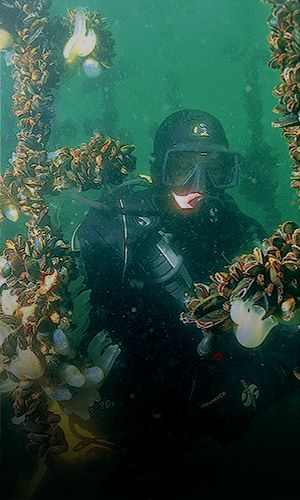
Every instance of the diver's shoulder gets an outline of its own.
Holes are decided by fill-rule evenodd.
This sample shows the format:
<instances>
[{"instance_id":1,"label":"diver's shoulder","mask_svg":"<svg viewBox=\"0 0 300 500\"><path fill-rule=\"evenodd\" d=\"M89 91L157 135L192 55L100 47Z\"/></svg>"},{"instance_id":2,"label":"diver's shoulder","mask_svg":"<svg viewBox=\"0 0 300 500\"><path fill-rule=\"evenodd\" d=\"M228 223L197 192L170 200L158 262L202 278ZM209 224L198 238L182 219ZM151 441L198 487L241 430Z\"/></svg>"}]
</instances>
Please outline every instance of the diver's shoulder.
<instances>
[{"instance_id":1,"label":"diver's shoulder","mask_svg":"<svg viewBox=\"0 0 300 500\"><path fill-rule=\"evenodd\" d=\"M136 209L151 208L151 209L155 208L153 200L153 187L149 185L142 188L136 189L132 188L125 192L123 196L124 203L128 204L128 208Z\"/></svg>"},{"instance_id":2,"label":"diver's shoulder","mask_svg":"<svg viewBox=\"0 0 300 500\"><path fill-rule=\"evenodd\" d=\"M124 190L121 185L120 188L111 191L107 191L99 198L90 202L90 207L78 229L78 234L93 232L112 232L114 227L119 227L122 223L122 216L126 216L128 220L137 215L146 215L156 209L153 200L153 187L149 187L141 188L137 190L130 186L124 186Z\"/></svg>"},{"instance_id":3,"label":"diver's shoulder","mask_svg":"<svg viewBox=\"0 0 300 500\"><path fill-rule=\"evenodd\" d=\"M128 209L134 210L135 209L137 210L145 208L154 208L153 197L153 187L149 185L149 186L142 187L134 185L126 185L122 186L121 184L118 188L106 192L96 201L99 202L99 208L109 208L112 210L102 210L103 215L109 215L115 212L114 211L113 208L125 208L125 204Z\"/></svg>"},{"instance_id":4,"label":"diver's shoulder","mask_svg":"<svg viewBox=\"0 0 300 500\"><path fill-rule=\"evenodd\" d=\"M250 239L253 241L258 240L262 240L267 234L265 229L261 223L257 219L250 215L245 214L240 208L232 196L226 193L224 197L224 201L226 205L228 210L233 213L236 223L243 228L243 231L245 235L245 239Z\"/></svg>"}]
</instances>

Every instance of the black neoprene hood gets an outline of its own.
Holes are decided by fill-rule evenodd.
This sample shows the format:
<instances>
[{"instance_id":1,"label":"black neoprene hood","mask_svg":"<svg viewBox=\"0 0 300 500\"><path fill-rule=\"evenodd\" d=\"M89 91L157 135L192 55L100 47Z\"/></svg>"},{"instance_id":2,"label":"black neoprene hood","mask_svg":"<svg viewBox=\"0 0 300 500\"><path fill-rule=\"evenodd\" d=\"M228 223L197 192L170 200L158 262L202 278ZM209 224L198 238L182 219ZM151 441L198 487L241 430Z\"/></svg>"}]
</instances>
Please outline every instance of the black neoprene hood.
<instances>
[{"instance_id":1,"label":"black neoprene hood","mask_svg":"<svg viewBox=\"0 0 300 500\"><path fill-rule=\"evenodd\" d=\"M228 141L222 125L215 117L201 110L187 109L175 112L166 118L159 127L155 136L153 154L150 168L153 179L156 183L161 183L161 170L167 152L173 149L175 151L201 151L205 152L212 151L228 151Z\"/></svg>"}]
</instances>

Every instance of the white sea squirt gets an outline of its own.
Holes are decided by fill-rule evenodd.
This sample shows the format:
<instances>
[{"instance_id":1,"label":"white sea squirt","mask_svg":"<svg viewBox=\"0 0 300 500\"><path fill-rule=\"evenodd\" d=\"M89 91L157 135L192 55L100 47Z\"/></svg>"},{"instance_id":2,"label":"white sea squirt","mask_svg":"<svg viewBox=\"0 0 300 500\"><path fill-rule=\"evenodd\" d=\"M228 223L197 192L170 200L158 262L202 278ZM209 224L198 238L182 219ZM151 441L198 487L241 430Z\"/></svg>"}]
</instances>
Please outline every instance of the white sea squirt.
<instances>
[{"instance_id":1,"label":"white sea squirt","mask_svg":"<svg viewBox=\"0 0 300 500\"><path fill-rule=\"evenodd\" d=\"M54 330L53 335L53 345L55 349L59 354L66 355L70 354L70 345L67 337L65 333L60 329L58 328Z\"/></svg>"},{"instance_id":2,"label":"white sea squirt","mask_svg":"<svg viewBox=\"0 0 300 500\"><path fill-rule=\"evenodd\" d=\"M18 299L17 295L13 294L12 290L6 289L8 290L3 290L1 294L0 303L2 310L3 315L13 316L17 309L18 305Z\"/></svg>"},{"instance_id":3,"label":"white sea squirt","mask_svg":"<svg viewBox=\"0 0 300 500\"><path fill-rule=\"evenodd\" d=\"M61 403L66 414L75 414L87 421L90 417L89 409L93 406L95 402L100 400L98 389L111 370L121 350L118 344L112 345L110 337L104 329L93 338L88 347L89 360L95 363L92 366L85 368L81 371L78 367L72 364L66 363L60 368L60 373L62 384L58 387L43 386L43 389L50 398ZM68 347L68 340L63 331L58 328L54 332L52 337L54 348L63 350Z\"/></svg>"},{"instance_id":4,"label":"white sea squirt","mask_svg":"<svg viewBox=\"0 0 300 500\"><path fill-rule=\"evenodd\" d=\"M13 329L0 319L0 348L1 348L4 341L13 331Z\"/></svg>"},{"instance_id":5,"label":"white sea squirt","mask_svg":"<svg viewBox=\"0 0 300 500\"><path fill-rule=\"evenodd\" d=\"M43 376L45 371L45 367L40 360L30 348L24 349L26 350L20 349L17 345L16 351L16 355L12 359L9 366L9 371L15 375L18 379L22 381L31 380L36 380Z\"/></svg>"},{"instance_id":6,"label":"white sea squirt","mask_svg":"<svg viewBox=\"0 0 300 500\"><path fill-rule=\"evenodd\" d=\"M84 71L87 77L92 78L96 78L100 75L101 71L101 69L100 64L96 60L92 58L89 58L85 60L82 65Z\"/></svg>"},{"instance_id":7,"label":"white sea squirt","mask_svg":"<svg viewBox=\"0 0 300 500\"><path fill-rule=\"evenodd\" d=\"M65 59L70 63L74 61L78 57L87 57L94 49L96 45L96 35L93 29L86 31L86 17L84 9L76 9L75 20L74 33L65 45L63 54Z\"/></svg>"},{"instance_id":8,"label":"white sea squirt","mask_svg":"<svg viewBox=\"0 0 300 500\"><path fill-rule=\"evenodd\" d=\"M8 161L9 163L13 168L14 164L14 163L17 158L17 156L15 152L12 153L12 159L11 157Z\"/></svg>"},{"instance_id":9,"label":"white sea squirt","mask_svg":"<svg viewBox=\"0 0 300 500\"><path fill-rule=\"evenodd\" d=\"M2 256L0 256L0 273L1 275L4 270L7 263L7 259L6 259Z\"/></svg>"},{"instance_id":10,"label":"white sea squirt","mask_svg":"<svg viewBox=\"0 0 300 500\"><path fill-rule=\"evenodd\" d=\"M43 389L48 396L50 398L54 400L59 402L63 401L67 401L71 399L72 398L72 394L70 390L65 386L52 387L48 386L42 386Z\"/></svg>"},{"instance_id":11,"label":"white sea squirt","mask_svg":"<svg viewBox=\"0 0 300 500\"><path fill-rule=\"evenodd\" d=\"M106 377L107 377L114 364L115 361L121 352L121 350L118 344L112 344L109 336L106 330L102 330L102 331L96 334L89 344L88 349L88 353L90 358L96 366L100 367L103 371Z\"/></svg>"},{"instance_id":12,"label":"white sea squirt","mask_svg":"<svg viewBox=\"0 0 300 500\"><path fill-rule=\"evenodd\" d=\"M18 220L19 216L19 212L16 206L11 203L10 203L3 208L3 212L6 218L12 222L16 222Z\"/></svg>"},{"instance_id":13,"label":"white sea squirt","mask_svg":"<svg viewBox=\"0 0 300 500\"><path fill-rule=\"evenodd\" d=\"M13 63L12 58L14 54L14 51L12 50L8 51L5 51L4 57L4 61L5 61L7 67L13 66L12 65Z\"/></svg>"},{"instance_id":14,"label":"white sea squirt","mask_svg":"<svg viewBox=\"0 0 300 500\"><path fill-rule=\"evenodd\" d=\"M98 364L102 369L104 371L105 377L107 377L113 366L117 357L118 357L121 352L121 350L118 344L114 344L107 347L101 356L99 357Z\"/></svg>"},{"instance_id":15,"label":"white sea squirt","mask_svg":"<svg viewBox=\"0 0 300 500\"><path fill-rule=\"evenodd\" d=\"M19 384L18 383L13 381L9 378L8 377L5 379L0 379L0 395L3 394L8 394L12 392L17 388Z\"/></svg>"},{"instance_id":16,"label":"white sea squirt","mask_svg":"<svg viewBox=\"0 0 300 500\"><path fill-rule=\"evenodd\" d=\"M278 324L278 320L272 315L264 319L262 319L266 312L264 308L258 305L254 305L252 300L248 299L244 301L239 298L237 298L232 301L230 314L233 322L237 325L235 333L238 342L243 346L247 348L255 348L262 344L272 329Z\"/></svg>"},{"instance_id":17,"label":"white sea squirt","mask_svg":"<svg viewBox=\"0 0 300 500\"><path fill-rule=\"evenodd\" d=\"M58 149L52 152L48 152L47 154L47 158L51 160L55 159L63 150L62 149Z\"/></svg>"},{"instance_id":18,"label":"white sea squirt","mask_svg":"<svg viewBox=\"0 0 300 500\"><path fill-rule=\"evenodd\" d=\"M68 365L65 365L62 372L62 376L65 382L69 385L76 388L79 388L83 386L85 382L85 378L83 374L81 372L76 366L71 364L66 364Z\"/></svg>"},{"instance_id":19,"label":"white sea squirt","mask_svg":"<svg viewBox=\"0 0 300 500\"><path fill-rule=\"evenodd\" d=\"M5 51L11 48L11 47L13 43L13 38L12 34L8 31L2 28L0 28L0 51Z\"/></svg>"},{"instance_id":20,"label":"white sea squirt","mask_svg":"<svg viewBox=\"0 0 300 500\"><path fill-rule=\"evenodd\" d=\"M85 383L85 387L87 387L100 384L104 379L105 376L104 371L101 367L95 366L88 368L83 372L85 377L86 382Z\"/></svg>"}]
</instances>

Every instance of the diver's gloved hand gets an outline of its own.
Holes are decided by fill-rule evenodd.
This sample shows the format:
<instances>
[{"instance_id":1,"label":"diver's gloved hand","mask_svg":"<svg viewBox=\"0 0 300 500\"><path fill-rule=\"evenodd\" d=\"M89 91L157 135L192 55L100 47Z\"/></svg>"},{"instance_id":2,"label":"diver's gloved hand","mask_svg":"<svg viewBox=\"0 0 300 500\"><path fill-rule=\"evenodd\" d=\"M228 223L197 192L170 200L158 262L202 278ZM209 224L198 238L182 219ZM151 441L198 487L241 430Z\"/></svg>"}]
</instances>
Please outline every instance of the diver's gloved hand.
<instances>
[{"instance_id":1,"label":"diver's gloved hand","mask_svg":"<svg viewBox=\"0 0 300 500\"><path fill-rule=\"evenodd\" d=\"M266 345L264 349L252 350L242 348L232 354L229 350L218 351L211 355L210 359L205 358L199 364L199 371L196 375L191 403L191 413L196 411L202 421L209 422L209 432L221 441L233 440L243 432L252 418L259 409L277 400L284 395L300 386L300 381L295 375L295 370L300 364L300 336L297 328L293 331L289 330L278 331L277 336ZM215 347L220 348L220 343Z\"/></svg>"}]
</instances>

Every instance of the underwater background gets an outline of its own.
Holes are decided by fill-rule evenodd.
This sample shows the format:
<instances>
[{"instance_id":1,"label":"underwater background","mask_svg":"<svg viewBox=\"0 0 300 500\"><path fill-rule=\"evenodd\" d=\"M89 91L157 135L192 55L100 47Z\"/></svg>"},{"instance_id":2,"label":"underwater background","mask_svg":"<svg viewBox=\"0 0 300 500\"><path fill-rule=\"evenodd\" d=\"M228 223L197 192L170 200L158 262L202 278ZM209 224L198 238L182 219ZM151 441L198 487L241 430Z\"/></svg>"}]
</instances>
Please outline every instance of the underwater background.
<instances>
[{"instance_id":1,"label":"underwater background","mask_svg":"<svg viewBox=\"0 0 300 500\"><path fill-rule=\"evenodd\" d=\"M278 74L267 67L270 52L267 43L268 27L266 21L271 9L257 0L150 0L88 0L82 6L100 10L107 19L116 43L112 68L103 70L98 78L90 79L78 67L61 81L54 105L55 114L48 150L54 150L64 145L73 147L88 140L95 130L136 145L137 170L144 173L148 172L154 134L159 123L170 113L181 108L198 108L213 114L222 122L232 147L244 156L239 185L232 191L243 211L254 216L264 224L268 233L284 220L298 218L297 193L289 188L291 160L288 155L288 148L279 131L271 126L276 99L271 90L278 81ZM1 58L1 159L2 173L15 145L15 121L10 111L11 105L12 81L2 53ZM63 195L58 198L51 197L50 203L65 228L76 227L84 212L81 206L74 211L70 195ZM65 15L66 9L78 8L78 0L58 1L53 1L52 14ZM1 229L1 243L18 228L9 223L3 223ZM70 203L70 210L60 211L61 203ZM98 198L98 191L87 195Z\"/></svg>"},{"instance_id":2,"label":"underwater background","mask_svg":"<svg viewBox=\"0 0 300 500\"><path fill-rule=\"evenodd\" d=\"M98 78L90 79L77 67L63 79L56 94L52 132L48 146L50 152L64 145L74 147L88 140L95 131L136 145L137 172L149 173L149 163L155 130L167 115L181 108L198 108L215 115L223 124L232 149L239 151L243 157L239 185L231 192L243 211L259 220L269 234L284 220L300 220L296 192L290 188L290 166L292 162L288 155L288 147L279 130L271 127L276 99L272 94L273 87L279 80L279 73L266 67L270 55L267 39L269 29L266 22L271 6L263 4L258 0L115 0L54 0L51 13L64 15L66 10L81 7L100 10L102 15L107 19L115 41L115 56L110 70L103 70ZM299 470L300 442L300 396L296 393L265 412L252 426L243 441L232 446L218 478L224 486L230 475L245 475L247 485L253 464L259 462L261 469L256 468L256 475L292 484ZM15 120L11 113L12 78L0 51L1 121L0 146L2 175L16 143ZM66 239L70 239L73 231L83 218L87 209L72 198L72 194L64 193L57 197L49 197L50 208ZM0 244L24 231L24 219L22 215L17 223L3 221L0 231ZM16 469L27 459L21 452L18 456L6 445L1 447L6 453L1 459L8 462L12 482ZM264 441L268 456L257 457L256 445ZM101 196L101 191L90 191L84 195L93 199ZM278 457L269 465L270 449ZM6 422L8 409L3 408L2 420ZM2 433L2 444L9 438ZM241 461L246 449L246 459Z\"/></svg>"}]
</instances>

